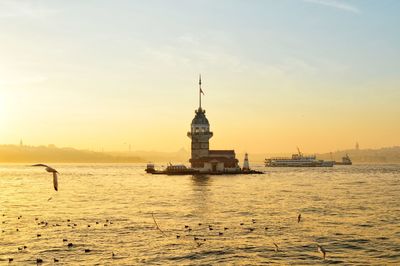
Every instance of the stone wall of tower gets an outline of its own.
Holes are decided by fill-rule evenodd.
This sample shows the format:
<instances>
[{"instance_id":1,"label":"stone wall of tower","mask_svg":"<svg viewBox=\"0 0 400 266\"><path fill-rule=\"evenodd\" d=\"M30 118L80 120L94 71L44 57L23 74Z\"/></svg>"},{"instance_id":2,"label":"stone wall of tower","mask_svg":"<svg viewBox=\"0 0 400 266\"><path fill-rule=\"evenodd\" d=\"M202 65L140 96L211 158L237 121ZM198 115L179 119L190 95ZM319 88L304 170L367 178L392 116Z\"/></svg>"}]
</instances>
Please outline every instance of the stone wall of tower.
<instances>
[{"instance_id":1,"label":"stone wall of tower","mask_svg":"<svg viewBox=\"0 0 400 266\"><path fill-rule=\"evenodd\" d=\"M203 157L208 157L209 153L209 140L212 136L211 132L201 132L197 133L192 133L191 150L191 158L193 159L197 159Z\"/></svg>"}]
</instances>

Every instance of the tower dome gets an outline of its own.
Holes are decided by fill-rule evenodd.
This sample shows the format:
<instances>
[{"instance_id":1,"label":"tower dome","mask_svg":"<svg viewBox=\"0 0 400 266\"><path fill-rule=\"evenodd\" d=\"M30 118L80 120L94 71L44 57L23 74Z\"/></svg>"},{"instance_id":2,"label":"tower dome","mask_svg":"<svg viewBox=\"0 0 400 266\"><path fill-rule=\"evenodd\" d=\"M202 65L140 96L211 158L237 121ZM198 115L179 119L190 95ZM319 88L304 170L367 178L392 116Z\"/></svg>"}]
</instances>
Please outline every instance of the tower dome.
<instances>
[{"instance_id":1,"label":"tower dome","mask_svg":"<svg viewBox=\"0 0 400 266\"><path fill-rule=\"evenodd\" d=\"M192 121L192 125L209 125L209 122L205 115L205 110L204 110L200 108L194 112L196 113L196 114Z\"/></svg>"}]
</instances>

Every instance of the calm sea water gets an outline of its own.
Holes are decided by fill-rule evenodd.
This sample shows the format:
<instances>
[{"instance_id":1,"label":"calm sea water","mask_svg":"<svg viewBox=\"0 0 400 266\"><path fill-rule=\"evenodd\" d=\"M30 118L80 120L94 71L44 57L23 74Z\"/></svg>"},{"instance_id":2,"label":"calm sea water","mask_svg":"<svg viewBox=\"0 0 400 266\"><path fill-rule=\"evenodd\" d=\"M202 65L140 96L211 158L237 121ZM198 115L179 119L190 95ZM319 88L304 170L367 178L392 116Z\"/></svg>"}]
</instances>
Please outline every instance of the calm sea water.
<instances>
[{"instance_id":1,"label":"calm sea water","mask_svg":"<svg viewBox=\"0 0 400 266\"><path fill-rule=\"evenodd\" d=\"M235 176L152 176L144 173L144 165L93 165L63 164L52 166L59 170L59 191L55 192L52 187L52 176L44 170L23 165L0 165L0 264L8 264L8 258L14 258L13 265L35 264L38 257L46 264L53 264L54 257L59 260L58 265L132 265L141 264L164 265L224 265L238 264L243 265L278 264L295 265L340 264L369 265L400 264L400 165L371 165L337 166L331 168L285 169L256 167L266 171L265 175ZM322 245L328 253L325 261L317 251L316 243ZM157 229L151 213L159 226L164 233ZM298 224L297 217L300 212L303 218ZM274 241L279 247L279 252L275 251ZM67 243L73 243L73 247L68 247Z\"/></svg>"}]
</instances>

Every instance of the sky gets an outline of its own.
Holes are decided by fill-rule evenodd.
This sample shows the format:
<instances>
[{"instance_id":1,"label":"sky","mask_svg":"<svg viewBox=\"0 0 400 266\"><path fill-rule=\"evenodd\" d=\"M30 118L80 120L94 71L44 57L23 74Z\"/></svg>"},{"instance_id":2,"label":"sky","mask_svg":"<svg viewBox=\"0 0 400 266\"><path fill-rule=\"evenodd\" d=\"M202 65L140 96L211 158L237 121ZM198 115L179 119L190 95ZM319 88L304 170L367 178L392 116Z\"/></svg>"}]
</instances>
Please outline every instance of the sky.
<instances>
[{"instance_id":1,"label":"sky","mask_svg":"<svg viewBox=\"0 0 400 266\"><path fill-rule=\"evenodd\" d=\"M261 153L292 153L299 147L305 152L325 152L353 148L358 141L361 148L375 148L400 145L400 0L361 0L357 1L323 0L236 1L212 0L84 1L0 0L0 143L18 144L20 140L29 145L53 144L63 147L110 151L141 150L174 151L184 148L190 150L190 140L186 135L198 104L198 75L202 74L202 87L205 95L202 101L214 135L210 142L211 149L234 149L238 152Z\"/></svg>"}]
</instances>

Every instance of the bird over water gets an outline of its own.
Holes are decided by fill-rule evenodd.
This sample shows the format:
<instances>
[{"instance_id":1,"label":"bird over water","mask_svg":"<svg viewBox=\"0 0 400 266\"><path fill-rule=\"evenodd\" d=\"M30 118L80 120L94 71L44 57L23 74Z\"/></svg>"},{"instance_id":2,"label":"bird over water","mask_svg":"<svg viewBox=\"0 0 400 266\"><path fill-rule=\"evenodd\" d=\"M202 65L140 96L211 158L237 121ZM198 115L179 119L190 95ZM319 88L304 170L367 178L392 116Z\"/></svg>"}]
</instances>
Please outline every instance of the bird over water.
<instances>
[{"instance_id":1,"label":"bird over water","mask_svg":"<svg viewBox=\"0 0 400 266\"><path fill-rule=\"evenodd\" d=\"M35 165L31 165L37 167L37 166L41 167L45 167L45 170L48 172L53 173L53 182L54 188L57 192L58 190L58 171L55 169L47 165L43 164L33 164Z\"/></svg>"}]
</instances>

